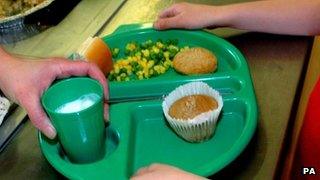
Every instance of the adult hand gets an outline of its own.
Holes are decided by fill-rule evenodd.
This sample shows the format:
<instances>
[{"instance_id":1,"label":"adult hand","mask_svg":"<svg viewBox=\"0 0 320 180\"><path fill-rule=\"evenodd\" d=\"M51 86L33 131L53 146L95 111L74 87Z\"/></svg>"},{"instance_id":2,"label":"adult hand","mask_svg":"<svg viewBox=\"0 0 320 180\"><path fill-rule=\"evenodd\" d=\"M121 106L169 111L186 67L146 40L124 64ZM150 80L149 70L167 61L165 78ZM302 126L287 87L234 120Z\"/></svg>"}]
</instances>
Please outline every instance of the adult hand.
<instances>
[{"instance_id":1,"label":"adult hand","mask_svg":"<svg viewBox=\"0 0 320 180\"><path fill-rule=\"evenodd\" d=\"M36 60L20 59L7 55L2 58L2 66L0 65L1 72L0 83L1 90L5 93L6 96L26 109L30 119L34 126L44 133L47 137L52 139L56 136L56 132L49 119L41 106L40 98L45 90L49 87L54 80L58 78L66 78L72 76L85 76L87 75L99 81L103 85L105 99L108 99L108 90L106 78L96 65L82 61L71 61L60 58L55 58L40 60ZM105 119L108 120L108 106L105 102Z\"/></svg>"},{"instance_id":2,"label":"adult hand","mask_svg":"<svg viewBox=\"0 0 320 180\"><path fill-rule=\"evenodd\" d=\"M161 30L172 28L177 28L194 29L212 26L218 26L218 8L215 6L201 5L197 4L183 3L177 3L179 4L175 4L164 10L159 14L158 18L154 23L154 28Z\"/></svg>"},{"instance_id":3,"label":"adult hand","mask_svg":"<svg viewBox=\"0 0 320 180\"><path fill-rule=\"evenodd\" d=\"M179 169L175 167L167 165L161 164L153 164L149 166L141 169L137 171L137 172L133 177L132 175L131 180L151 180L149 179L156 180L164 180L162 179L169 180L205 180L206 178L201 177L187 172Z\"/></svg>"}]
</instances>

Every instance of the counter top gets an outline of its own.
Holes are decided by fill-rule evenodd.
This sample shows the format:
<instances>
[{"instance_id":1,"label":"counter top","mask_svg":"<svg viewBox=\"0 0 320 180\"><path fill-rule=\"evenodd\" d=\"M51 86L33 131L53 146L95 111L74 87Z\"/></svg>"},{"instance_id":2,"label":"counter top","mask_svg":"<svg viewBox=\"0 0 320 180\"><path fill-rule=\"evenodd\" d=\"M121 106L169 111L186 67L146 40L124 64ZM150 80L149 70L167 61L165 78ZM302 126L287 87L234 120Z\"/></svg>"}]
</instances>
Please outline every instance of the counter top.
<instances>
[{"instance_id":1,"label":"counter top","mask_svg":"<svg viewBox=\"0 0 320 180\"><path fill-rule=\"evenodd\" d=\"M236 160L220 172L212 176L212 178L247 179L272 179L275 173L281 148L285 135L300 78L303 74L304 66L308 57L312 38L295 36L285 36L257 33L251 33L229 29L218 29L211 32L224 38L236 46L247 58L253 81L259 108L259 117L257 130L250 144ZM4 47L9 51L13 53L39 57L56 56L66 56L70 53L90 35L104 36L112 32L121 24L151 22L155 19L160 10L177 1L167 0L129 0L124 3L100 0L93 1L83 0L78 5L59 25L27 40ZM41 153L37 138L37 131L28 120L20 131L7 147L0 155L0 179L22 179L27 177L31 179L56 179L62 177L47 162ZM89 15L93 8L98 8L97 13ZM214 4L220 4L227 1L217 0ZM213 2L202 0L197 3L204 3Z\"/></svg>"}]
</instances>

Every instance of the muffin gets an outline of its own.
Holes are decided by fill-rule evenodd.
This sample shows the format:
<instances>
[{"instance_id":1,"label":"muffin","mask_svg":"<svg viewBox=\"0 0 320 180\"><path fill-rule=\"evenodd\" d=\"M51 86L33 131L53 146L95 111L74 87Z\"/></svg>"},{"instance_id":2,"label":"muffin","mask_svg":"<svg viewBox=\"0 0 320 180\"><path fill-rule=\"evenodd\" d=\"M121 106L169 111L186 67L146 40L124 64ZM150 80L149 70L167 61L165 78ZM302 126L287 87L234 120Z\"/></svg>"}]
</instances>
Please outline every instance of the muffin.
<instances>
[{"instance_id":1,"label":"muffin","mask_svg":"<svg viewBox=\"0 0 320 180\"><path fill-rule=\"evenodd\" d=\"M196 47L188 49L178 52L175 56L173 60L173 65L174 69L178 72L186 75L197 74L203 74L210 73L214 72L217 68L217 59L215 55L207 49L199 47Z\"/></svg>"},{"instance_id":2,"label":"muffin","mask_svg":"<svg viewBox=\"0 0 320 180\"><path fill-rule=\"evenodd\" d=\"M183 97L179 100L175 101L169 109L169 115L174 118L177 119L187 120L188 119L192 119L198 115L202 113L210 111L215 109L219 106L218 105L217 101L212 97L205 95L199 94L195 94L197 95L191 95Z\"/></svg>"},{"instance_id":3,"label":"muffin","mask_svg":"<svg viewBox=\"0 0 320 180\"><path fill-rule=\"evenodd\" d=\"M213 135L219 115L221 111L223 104L222 98L218 91L215 90L205 83L201 82L192 82L181 86L177 88L173 91L167 96L165 98L162 104L163 111L166 118L169 124L176 133L177 134L187 141L192 142L201 142L209 139Z\"/></svg>"}]
</instances>

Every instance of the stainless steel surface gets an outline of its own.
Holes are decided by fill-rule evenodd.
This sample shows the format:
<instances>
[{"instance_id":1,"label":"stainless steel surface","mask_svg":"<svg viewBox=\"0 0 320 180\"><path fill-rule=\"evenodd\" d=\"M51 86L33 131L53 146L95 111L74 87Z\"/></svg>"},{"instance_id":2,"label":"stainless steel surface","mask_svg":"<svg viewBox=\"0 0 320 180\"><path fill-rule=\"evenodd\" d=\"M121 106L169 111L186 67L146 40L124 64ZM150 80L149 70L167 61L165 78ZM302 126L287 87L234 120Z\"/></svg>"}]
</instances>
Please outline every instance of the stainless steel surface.
<instances>
[{"instance_id":1,"label":"stainless steel surface","mask_svg":"<svg viewBox=\"0 0 320 180\"><path fill-rule=\"evenodd\" d=\"M20 19L39 10L46 7L51 4L54 0L45 0L45 1L32 8L31 8L24 12L22 12L18 14L10 16L4 18L0 18L0 28L2 25L2 23L8 22L13 20Z\"/></svg>"},{"instance_id":2,"label":"stainless steel surface","mask_svg":"<svg viewBox=\"0 0 320 180\"><path fill-rule=\"evenodd\" d=\"M6 146L10 141L10 139L14 137L15 133L18 132L19 127L25 118L26 116L26 112L20 107L15 104L13 104L12 103L11 108L3 121L3 122L0 127L0 153Z\"/></svg>"},{"instance_id":3,"label":"stainless steel surface","mask_svg":"<svg viewBox=\"0 0 320 180\"><path fill-rule=\"evenodd\" d=\"M0 44L6 44L16 42L21 40L32 36L37 34L43 30L44 28L36 24L25 24L23 18L19 18L7 22L3 22L0 26Z\"/></svg>"},{"instance_id":4,"label":"stainless steel surface","mask_svg":"<svg viewBox=\"0 0 320 180\"><path fill-rule=\"evenodd\" d=\"M40 24L36 23L28 23L25 18L29 15L49 6L54 0L45 0L45 1L38 5L24 12L22 12L18 14L4 18L0 18L0 44L6 44L16 42L21 40L32 36L46 29L46 26L41 26Z\"/></svg>"},{"instance_id":5,"label":"stainless steel surface","mask_svg":"<svg viewBox=\"0 0 320 180\"><path fill-rule=\"evenodd\" d=\"M21 40L29 38L54 26L61 22L68 13L78 4L80 0L70 0L66 1L60 0L45 0L45 1L32 8L28 10L15 15L0 19L0 44L12 44Z\"/></svg>"}]
</instances>

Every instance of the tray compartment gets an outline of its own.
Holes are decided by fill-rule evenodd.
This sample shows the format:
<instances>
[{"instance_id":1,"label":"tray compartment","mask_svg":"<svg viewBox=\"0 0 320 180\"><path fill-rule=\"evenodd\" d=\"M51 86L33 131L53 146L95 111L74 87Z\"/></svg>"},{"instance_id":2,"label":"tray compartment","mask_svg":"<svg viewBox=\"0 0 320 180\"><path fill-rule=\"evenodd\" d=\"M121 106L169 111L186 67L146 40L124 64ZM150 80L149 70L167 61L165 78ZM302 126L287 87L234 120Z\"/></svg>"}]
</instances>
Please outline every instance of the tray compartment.
<instances>
[{"instance_id":1,"label":"tray compartment","mask_svg":"<svg viewBox=\"0 0 320 180\"><path fill-rule=\"evenodd\" d=\"M173 39L178 39L180 48L186 45L191 46L198 46L206 48L212 51L217 56L218 62L218 67L216 71L212 73L199 75L191 75L191 76L179 74L173 69L171 69L162 75L148 79L140 80L132 80L128 82L116 82L114 81L109 83L110 89L110 100L121 100L134 98L135 99L155 96L159 97L173 89L179 85L192 81L201 80L210 83L215 87L221 88L223 82L220 78L226 78L223 80L230 80L234 82L225 82L224 88L231 88L226 92L231 93L239 90L239 83L235 82L233 78L229 78L238 75L242 76L247 73L246 61L240 52L232 45L226 41L218 37L203 31L170 30L164 31L157 31L151 28L139 29L130 29L129 25L127 31L125 25L113 34L102 39L111 47L115 47L120 48L120 57L124 57L124 48L127 43L132 41L143 42L150 39L154 41L160 39L164 40ZM215 85L217 81L219 85Z\"/></svg>"},{"instance_id":2,"label":"tray compartment","mask_svg":"<svg viewBox=\"0 0 320 180\"><path fill-rule=\"evenodd\" d=\"M130 106L131 118L131 132L129 138L130 145L133 149L130 147L131 151L129 157L131 157L128 163L128 174L132 175L135 172L140 168L155 162L161 163L170 164L201 175L205 175L202 170L203 166L209 163L218 162L220 157L227 153L241 136L246 125L247 109L246 103L237 99L224 100L225 106L217 124L217 128L213 137L208 141L201 143L191 143L184 140L177 135L170 127L163 114L161 106L161 101L146 102L142 103L126 104Z\"/></svg>"},{"instance_id":3,"label":"tray compartment","mask_svg":"<svg viewBox=\"0 0 320 180\"><path fill-rule=\"evenodd\" d=\"M145 31L137 33L133 31L124 33L118 33L114 35L104 37L103 39L110 47L115 48L115 47L120 48L120 57L124 57L124 49L127 43L134 41L139 43L144 42L150 39L153 41L157 41L159 39L163 40L178 39L179 41L178 46L182 47L187 46L191 47L198 46L205 48L213 52L216 56L219 62L218 67L218 72L224 72L232 70L236 70L240 66L241 62L238 52L232 45L221 39L213 35L206 32L198 31L200 33L195 33L191 31L173 30L162 31L158 31L151 29L146 29ZM157 36L153 35L157 32Z\"/></svg>"}]
</instances>

